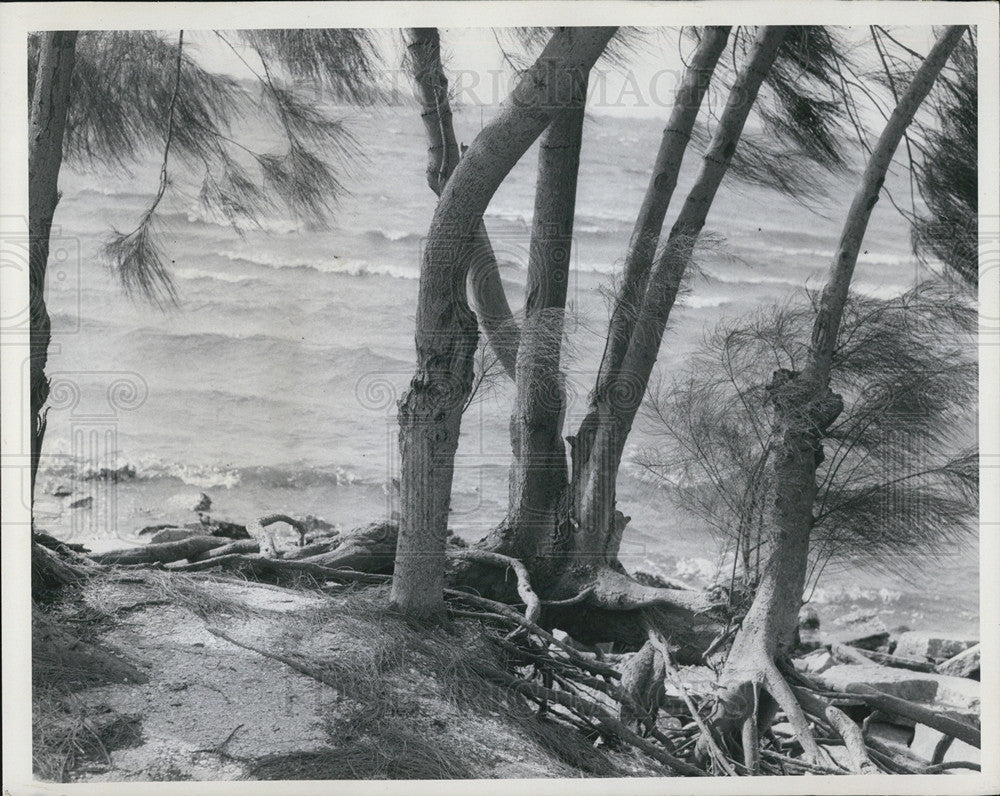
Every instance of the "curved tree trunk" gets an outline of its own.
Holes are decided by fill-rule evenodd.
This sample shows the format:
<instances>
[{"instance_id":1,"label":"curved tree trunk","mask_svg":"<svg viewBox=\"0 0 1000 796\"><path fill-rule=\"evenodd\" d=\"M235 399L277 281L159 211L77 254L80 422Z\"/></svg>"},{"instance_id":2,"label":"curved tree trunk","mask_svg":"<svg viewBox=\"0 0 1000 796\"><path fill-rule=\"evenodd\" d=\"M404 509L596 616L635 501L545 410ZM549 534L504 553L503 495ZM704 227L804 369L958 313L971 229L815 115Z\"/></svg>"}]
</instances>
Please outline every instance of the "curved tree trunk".
<instances>
[{"instance_id":1,"label":"curved tree trunk","mask_svg":"<svg viewBox=\"0 0 1000 796\"><path fill-rule=\"evenodd\" d=\"M586 79L567 110L552 122L541 141L527 279L525 315L516 365L517 393L510 423L513 459L510 475L508 516L505 525L506 545L526 559L551 552L551 544L568 488L568 472L562 429L565 407L565 387L560 365L583 124L585 112Z\"/></svg>"},{"instance_id":2,"label":"curved tree trunk","mask_svg":"<svg viewBox=\"0 0 1000 796\"><path fill-rule=\"evenodd\" d=\"M765 685L794 721L795 706L786 703L789 692L772 664L792 643L805 582L816 491L816 470L823 457L822 442L826 430L843 409L842 398L830 390L830 369L850 284L871 213L877 201L888 169L901 138L963 33L965 26L952 26L939 38L895 108L872 153L848 213L813 327L810 357L801 373L782 370L776 373L767 393L774 408L777 448L774 459L775 500L770 518L775 535L755 598L731 649L720 683L727 689L712 720L723 730L731 730L748 717L746 701L739 698L750 684ZM812 745L798 733L808 751Z\"/></svg>"},{"instance_id":3,"label":"curved tree trunk","mask_svg":"<svg viewBox=\"0 0 1000 796\"><path fill-rule=\"evenodd\" d=\"M586 420L574 449L573 498L578 525L575 532L574 548L579 554L609 562L617 558L621 537L615 521L615 484L626 439L644 395L659 349L665 327L684 273L719 186L727 171L747 118L763 81L788 30L784 27L765 27L759 33L747 62L734 84L694 185L689 193L652 272L621 367L597 398L595 409Z\"/></svg>"},{"instance_id":4,"label":"curved tree trunk","mask_svg":"<svg viewBox=\"0 0 1000 796\"><path fill-rule=\"evenodd\" d=\"M435 28L411 28L406 31L408 51L418 96L421 103L421 114L428 141L428 161L426 174L429 187L439 196L461 156L455 134L448 92L448 84L441 60L439 31ZM519 334L500 277L497 262L484 222L480 219L469 255L469 284L480 324L491 346L510 378L514 378Z\"/></svg>"},{"instance_id":5,"label":"curved tree trunk","mask_svg":"<svg viewBox=\"0 0 1000 796\"><path fill-rule=\"evenodd\" d=\"M45 276L48 257L52 221L59 197L58 178L61 166L64 133L68 108L77 34L74 30L42 33L41 49L31 104L29 128L29 277L30 323L30 412L31 434L30 467L32 498L46 422L44 405L48 397L49 385L45 370L51 334L51 325L44 297Z\"/></svg>"},{"instance_id":6,"label":"curved tree trunk","mask_svg":"<svg viewBox=\"0 0 1000 796\"><path fill-rule=\"evenodd\" d=\"M401 521L391 599L397 607L415 616L443 612L444 552L451 481L463 407L471 390L477 335L476 320L466 301L465 290L470 251L485 208L505 176L573 95L617 29L613 28L560 28L531 68L523 75L499 114L476 138L445 185L428 234L422 260L416 324L417 371L399 405L401 468Z\"/></svg>"}]
</instances>

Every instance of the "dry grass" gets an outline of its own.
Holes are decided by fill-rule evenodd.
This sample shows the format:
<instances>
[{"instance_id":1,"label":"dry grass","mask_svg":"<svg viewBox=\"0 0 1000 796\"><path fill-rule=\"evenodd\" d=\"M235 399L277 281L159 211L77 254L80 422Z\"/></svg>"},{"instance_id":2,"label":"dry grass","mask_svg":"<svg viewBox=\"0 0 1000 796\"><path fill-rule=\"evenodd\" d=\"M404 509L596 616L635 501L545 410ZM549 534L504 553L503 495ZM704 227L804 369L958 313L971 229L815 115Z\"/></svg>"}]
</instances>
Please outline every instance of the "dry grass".
<instances>
[{"instance_id":1,"label":"dry grass","mask_svg":"<svg viewBox=\"0 0 1000 796\"><path fill-rule=\"evenodd\" d=\"M523 673L475 619L418 624L389 609L387 587L346 587L335 590L298 589L299 596L322 597L322 605L285 612L277 623L273 611L243 602L237 590L221 586L243 583L227 577L138 570L93 581L57 611L60 621L78 619L77 629L91 621L103 630L129 613L160 604L180 606L194 614L190 621L223 626L256 647L259 652L283 657L338 692L337 708L324 720L328 748L241 760L249 779L427 779L488 777L493 770L517 773L523 765L565 776L627 776L626 764L593 747L594 738L562 723L538 716L535 708L502 684ZM35 772L42 779L66 781L89 769L111 766L110 747L130 742L114 734L131 726L121 717L97 715L71 694L59 673L39 667L34 704Z\"/></svg>"}]
</instances>

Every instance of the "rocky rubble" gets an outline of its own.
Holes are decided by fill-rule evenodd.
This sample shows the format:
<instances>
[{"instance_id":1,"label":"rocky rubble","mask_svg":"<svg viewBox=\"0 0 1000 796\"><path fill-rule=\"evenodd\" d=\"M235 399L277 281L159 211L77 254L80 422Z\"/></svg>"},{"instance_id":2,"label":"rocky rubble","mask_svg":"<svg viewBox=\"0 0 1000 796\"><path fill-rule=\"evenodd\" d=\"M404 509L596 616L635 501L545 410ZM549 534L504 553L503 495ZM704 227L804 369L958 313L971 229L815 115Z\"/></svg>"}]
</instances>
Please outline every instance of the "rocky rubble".
<instances>
[{"instance_id":1,"label":"rocky rubble","mask_svg":"<svg viewBox=\"0 0 1000 796\"><path fill-rule=\"evenodd\" d=\"M918 710L925 709L978 730L981 710L980 675L980 648L977 641L937 632L902 629L895 635L889 632L876 614L857 612L841 617L831 633L823 633L815 612L805 607L800 615L799 637L801 642L792 661L794 668L821 688L846 695L871 693L870 689L914 704ZM876 710L869 711L863 727L866 737L928 763L980 762L980 749L952 738L920 721Z\"/></svg>"}]
</instances>

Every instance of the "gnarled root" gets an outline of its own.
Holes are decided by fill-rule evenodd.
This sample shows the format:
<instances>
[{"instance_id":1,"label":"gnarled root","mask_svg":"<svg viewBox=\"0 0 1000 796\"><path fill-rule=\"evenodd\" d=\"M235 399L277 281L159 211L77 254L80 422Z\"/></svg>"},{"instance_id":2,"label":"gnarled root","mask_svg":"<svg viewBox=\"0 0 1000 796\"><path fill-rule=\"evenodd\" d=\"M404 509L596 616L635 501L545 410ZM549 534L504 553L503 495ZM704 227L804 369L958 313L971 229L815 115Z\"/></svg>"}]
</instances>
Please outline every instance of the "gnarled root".
<instances>
[{"instance_id":1,"label":"gnarled root","mask_svg":"<svg viewBox=\"0 0 1000 796\"><path fill-rule=\"evenodd\" d=\"M752 740L770 719L771 711L760 711L759 689L763 689L784 712L796 738L802 747L808 762L817 766L822 760L820 750L803 709L789 685L766 650L762 648L758 650L742 650L738 652L738 660L732 655L726 667L731 671L724 674L721 692L708 722L710 732L704 732L699 742L699 756L703 759L713 755L714 735L724 739L736 737L737 731L743 740ZM746 722L756 720L756 731L745 727ZM751 764L754 758L744 750L744 760Z\"/></svg>"}]
</instances>

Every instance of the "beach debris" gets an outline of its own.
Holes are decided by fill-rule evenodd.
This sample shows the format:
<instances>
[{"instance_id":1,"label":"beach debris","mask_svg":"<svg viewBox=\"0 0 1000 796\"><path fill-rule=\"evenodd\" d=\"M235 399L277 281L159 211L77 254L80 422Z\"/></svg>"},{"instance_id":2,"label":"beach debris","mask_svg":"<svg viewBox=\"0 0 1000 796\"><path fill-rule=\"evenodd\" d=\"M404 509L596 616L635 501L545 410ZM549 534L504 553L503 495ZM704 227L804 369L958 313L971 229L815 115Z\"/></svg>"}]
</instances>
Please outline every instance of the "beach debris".
<instances>
[{"instance_id":1,"label":"beach debris","mask_svg":"<svg viewBox=\"0 0 1000 796\"><path fill-rule=\"evenodd\" d=\"M333 549L327 552L298 559L331 568L350 568L355 570L373 573L388 573L392 571L395 555L398 532L398 524L382 522L370 524L341 536L339 544Z\"/></svg>"},{"instance_id":2,"label":"beach debris","mask_svg":"<svg viewBox=\"0 0 1000 796\"><path fill-rule=\"evenodd\" d=\"M979 749L954 738L939 731L918 723L914 727L914 735L909 747L911 752L933 764L954 761L970 761L974 763L980 763L981 753Z\"/></svg>"},{"instance_id":3,"label":"beach debris","mask_svg":"<svg viewBox=\"0 0 1000 796\"><path fill-rule=\"evenodd\" d=\"M93 496L87 496L87 497L79 499L70 503L68 507L72 509L81 508L90 508L93 503Z\"/></svg>"},{"instance_id":4,"label":"beach debris","mask_svg":"<svg viewBox=\"0 0 1000 796\"><path fill-rule=\"evenodd\" d=\"M946 633L922 631L909 631L900 635L894 652L896 656L921 660L927 660L936 664L944 662L971 647L975 646L979 642Z\"/></svg>"},{"instance_id":5,"label":"beach debris","mask_svg":"<svg viewBox=\"0 0 1000 796\"><path fill-rule=\"evenodd\" d=\"M158 524L144 527L135 534L141 536L143 535L154 534L159 531L165 529L178 527L169 523Z\"/></svg>"},{"instance_id":6,"label":"beach debris","mask_svg":"<svg viewBox=\"0 0 1000 796\"><path fill-rule=\"evenodd\" d=\"M221 546L226 543L219 537L204 535L200 535L174 541L112 551L92 556L93 560L103 564L116 564L120 565L137 564L167 563L183 559L188 559L213 548Z\"/></svg>"},{"instance_id":7,"label":"beach debris","mask_svg":"<svg viewBox=\"0 0 1000 796\"><path fill-rule=\"evenodd\" d=\"M199 562L234 554L254 554L259 553L259 545L257 541L252 539L240 539L205 551L190 557L189 561L193 562Z\"/></svg>"},{"instance_id":8,"label":"beach debris","mask_svg":"<svg viewBox=\"0 0 1000 796\"><path fill-rule=\"evenodd\" d=\"M831 640L850 646L868 650L877 650L886 645L889 639L889 630L879 617L877 611L861 609L844 615L835 621L841 628L831 633Z\"/></svg>"},{"instance_id":9,"label":"beach debris","mask_svg":"<svg viewBox=\"0 0 1000 796\"><path fill-rule=\"evenodd\" d=\"M930 673L920 673L891 667L875 665L841 664L825 670L817 675L817 680L829 690L854 693L860 688L875 689L878 693L910 702L924 703L969 717L978 715L980 707L980 688L978 682L970 679Z\"/></svg>"},{"instance_id":10,"label":"beach debris","mask_svg":"<svg viewBox=\"0 0 1000 796\"><path fill-rule=\"evenodd\" d=\"M199 515L199 522L187 524L183 527L201 530L202 534L207 531L212 535L224 537L231 539L251 539L247 526L227 520L217 520L207 514Z\"/></svg>"},{"instance_id":11,"label":"beach debris","mask_svg":"<svg viewBox=\"0 0 1000 796\"><path fill-rule=\"evenodd\" d=\"M805 655L792 660L793 665L797 671L803 672L809 674L820 674L833 666L837 663L828 649L820 648L810 652Z\"/></svg>"},{"instance_id":12,"label":"beach debris","mask_svg":"<svg viewBox=\"0 0 1000 796\"><path fill-rule=\"evenodd\" d=\"M211 498L206 493L202 492L196 504L194 505L192 510L196 512L206 512L211 508L212 502Z\"/></svg>"},{"instance_id":13,"label":"beach debris","mask_svg":"<svg viewBox=\"0 0 1000 796\"><path fill-rule=\"evenodd\" d=\"M158 544L177 541L195 536L200 535L199 531L191 529L178 527L167 527L156 532L149 541L150 544Z\"/></svg>"},{"instance_id":14,"label":"beach debris","mask_svg":"<svg viewBox=\"0 0 1000 796\"><path fill-rule=\"evenodd\" d=\"M979 680L981 668L980 644L977 644L950 658L937 666L936 671L941 674L951 676L968 678Z\"/></svg>"},{"instance_id":15,"label":"beach debris","mask_svg":"<svg viewBox=\"0 0 1000 796\"><path fill-rule=\"evenodd\" d=\"M85 545L78 543L74 543L58 539L43 531L36 530L32 532L32 541L37 543L51 550L59 552L66 550L84 554L91 552Z\"/></svg>"}]
</instances>

